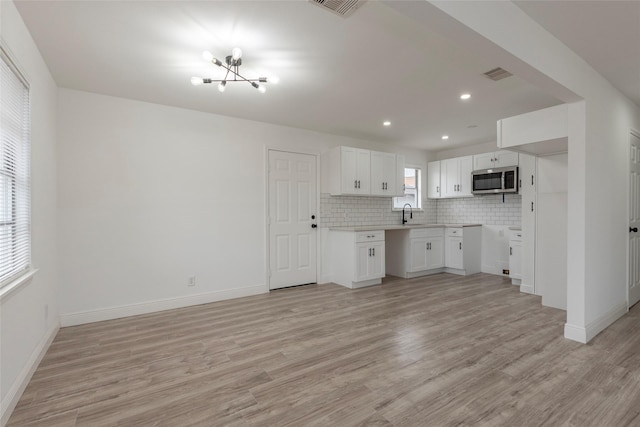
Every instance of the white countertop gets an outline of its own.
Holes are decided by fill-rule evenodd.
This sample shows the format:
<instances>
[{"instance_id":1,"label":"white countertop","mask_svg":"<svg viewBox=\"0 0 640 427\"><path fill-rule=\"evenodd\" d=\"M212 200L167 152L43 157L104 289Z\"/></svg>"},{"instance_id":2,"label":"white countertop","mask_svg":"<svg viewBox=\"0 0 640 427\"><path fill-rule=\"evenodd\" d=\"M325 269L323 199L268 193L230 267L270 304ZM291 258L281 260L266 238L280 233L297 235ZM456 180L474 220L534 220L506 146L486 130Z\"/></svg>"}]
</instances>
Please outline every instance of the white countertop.
<instances>
[{"instance_id":1,"label":"white countertop","mask_svg":"<svg viewBox=\"0 0 640 427\"><path fill-rule=\"evenodd\" d=\"M441 228L445 227L450 228L477 227L483 226L480 224L408 224L404 225L396 224L391 225L382 225L360 226L329 227L330 230L337 231L365 231L388 230L397 230L419 228Z\"/></svg>"}]
</instances>

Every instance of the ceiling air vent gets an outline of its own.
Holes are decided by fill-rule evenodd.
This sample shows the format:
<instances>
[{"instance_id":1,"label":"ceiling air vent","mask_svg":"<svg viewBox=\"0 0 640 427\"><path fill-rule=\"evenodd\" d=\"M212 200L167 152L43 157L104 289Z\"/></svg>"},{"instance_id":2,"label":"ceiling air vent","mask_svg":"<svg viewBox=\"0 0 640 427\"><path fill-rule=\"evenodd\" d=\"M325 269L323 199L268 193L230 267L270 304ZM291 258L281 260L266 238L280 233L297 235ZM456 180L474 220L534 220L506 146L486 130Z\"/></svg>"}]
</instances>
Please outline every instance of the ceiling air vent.
<instances>
[{"instance_id":1,"label":"ceiling air vent","mask_svg":"<svg viewBox=\"0 0 640 427\"><path fill-rule=\"evenodd\" d=\"M494 81L496 81L512 76L512 73L509 72L499 67L484 73L485 76Z\"/></svg>"},{"instance_id":2,"label":"ceiling air vent","mask_svg":"<svg viewBox=\"0 0 640 427\"><path fill-rule=\"evenodd\" d=\"M349 16L364 3L367 1L365 0L310 0L308 1L322 8L330 11L335 14L345 17Z\"/></svg>"}]
</instances>

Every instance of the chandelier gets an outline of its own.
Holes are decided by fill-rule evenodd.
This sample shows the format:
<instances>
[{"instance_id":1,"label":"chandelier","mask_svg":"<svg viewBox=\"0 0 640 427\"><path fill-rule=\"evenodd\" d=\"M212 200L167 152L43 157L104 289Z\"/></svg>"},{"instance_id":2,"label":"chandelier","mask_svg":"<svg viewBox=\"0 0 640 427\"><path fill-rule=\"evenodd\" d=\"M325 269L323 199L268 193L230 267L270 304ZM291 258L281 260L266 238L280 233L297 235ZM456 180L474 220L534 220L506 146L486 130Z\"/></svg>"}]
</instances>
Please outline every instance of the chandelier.
<instances>
[{"instance_id":1,"label":"chandelier","mask_svg":"<svg viewBox=\"0 0 640 427\"><path fill-rule=\"evenodd\" d=\"M224 78L220 79L216 79L199 77L192 77L191 80L192 85L197 86L204 84L218 83L218 91L224 92L228 82L247 82L263 94L267 90L265 85L268 81L267 77L261 77L254 79L250 79L246 78L239 73L239 68L242 64L242 50L236 47L232 51L231 55L226 56L224 63L215 57L208 51L204 51L202 55L205 60L210 62L219 67L223 68L226 72ZM278 82L272 77L269 82L276 83Z\"/></svg>"}]
</instances>

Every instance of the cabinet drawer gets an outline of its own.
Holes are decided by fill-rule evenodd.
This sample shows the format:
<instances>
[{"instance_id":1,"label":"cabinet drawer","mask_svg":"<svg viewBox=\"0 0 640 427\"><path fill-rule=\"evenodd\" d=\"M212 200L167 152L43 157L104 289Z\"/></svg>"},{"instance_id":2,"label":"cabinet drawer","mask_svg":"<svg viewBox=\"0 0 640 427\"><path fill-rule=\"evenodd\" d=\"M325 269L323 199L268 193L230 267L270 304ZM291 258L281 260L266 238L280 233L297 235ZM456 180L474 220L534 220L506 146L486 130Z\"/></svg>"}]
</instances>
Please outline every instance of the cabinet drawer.
<instances>
[{"instance_id":1,"label":"cabinet drawer","mask_svg":"<svg viewBox=\"0 0 640 427\"><path fill-rule=\"evenodd\" d=\"M446 230L446 234L447 236L458 237L462 237L463 235L463 228L447 228Z\"/></svg>"},{"instance_id":2,"label":"cabinet drawer","mask_svg":"<svg viewBox=\"0 0 640 427\"><path fill-rule=\"evenodd\" d=\"M379 230L375 231L367 231L357 232L355 238L355 242L358 243L374 241L384 241L385 235L384 230Z\"/></svg>"},{"instance_id":3,"label":"cabinet drawer","mask_svg":"<svg viewBox=\"0 0 640 427\"><path fill-rule=\"evenodd\" d=\"M415 228L410 230L409 235L410 238L438 237L444 236L444 228L440 227L441 228Z\"/></svg>"},{"instance_id":4,"label":"cabinet drawer","mask_svg":"<svg viewBox=\"0 0 640 427\"><path fill-rule=\"evenodd\" d=\"M522 241L522 231L518 231L512 230L510 236L510 240L515 241Z\"/></svg>"}]
</instances>

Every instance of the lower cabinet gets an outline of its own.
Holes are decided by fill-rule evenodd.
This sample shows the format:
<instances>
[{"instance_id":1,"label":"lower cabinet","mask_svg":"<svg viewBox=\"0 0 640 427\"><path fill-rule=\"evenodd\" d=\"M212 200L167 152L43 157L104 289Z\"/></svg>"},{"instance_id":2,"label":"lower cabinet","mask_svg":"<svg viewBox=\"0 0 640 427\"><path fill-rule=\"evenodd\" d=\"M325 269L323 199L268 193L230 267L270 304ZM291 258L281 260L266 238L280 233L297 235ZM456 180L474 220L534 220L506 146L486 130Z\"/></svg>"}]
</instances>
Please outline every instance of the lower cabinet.
<instances>
[{"instance_id":1,"label":"lower cabinet","mask_svg":"<svg viewBox=\"0 0 640 427\"><path fill-rule=\"evenodd\" d=\"M434 227L432 228L416 228L404 230L388 230L386 238L387 253L386 258L387 273L398 277L409 278L438 273L444 271L445 262L444 241L444 227Z\"/></svg>"},{"instance_id":2,"label":"lower cabinet","mask_svg":"<svg viewBox=\"0 0 640 427\"><path fill-rule=\"evenodd\" d=\"M522 231L512 230L510 235L509 248L509 275L512 280L512 284L520 285L522 278L523 241L522 236Z\"/></svg>"},{"instance_id":3,"label":"lower cabinet","mask_svg":"<svg viewBox=\"0 0 640 427\"><path fill-rule=\"evenodd\" d=\"M446 235L445 242L445 271L450 273L464 275L477 273L481 271L481 226L475 226L473 227L448 227L444 230Z\"/></svg>"},{"instance_id":4,"label":"lower cabinet","mask_svg":"<svg viewBox=\"0 0 640 427\"><path fill-rule=\"evenodd\" d=\"M362 282L383 277L385 272L385 262L384 258L385 250L385 241L374 241L376 242L358 243L356 245L356 256L357 258L355 276L354 282Z\"/></svg>"},{"instance_id":5,"label":"lower cabinet","mask_svg":"<svg viewBox=\"0 0 640 427\"><path fill-rule=\"evenodd\" d=\"M329 236L333 282L351 288L356 288L379 284L385 275L385 230L367 231L353 231L331 230Z\"/></svg>"}]
</instances>

